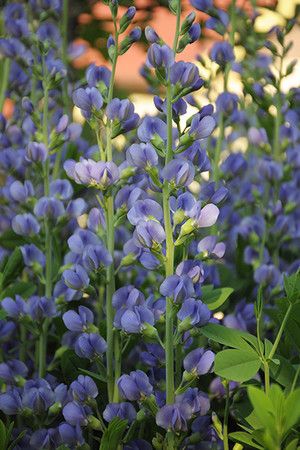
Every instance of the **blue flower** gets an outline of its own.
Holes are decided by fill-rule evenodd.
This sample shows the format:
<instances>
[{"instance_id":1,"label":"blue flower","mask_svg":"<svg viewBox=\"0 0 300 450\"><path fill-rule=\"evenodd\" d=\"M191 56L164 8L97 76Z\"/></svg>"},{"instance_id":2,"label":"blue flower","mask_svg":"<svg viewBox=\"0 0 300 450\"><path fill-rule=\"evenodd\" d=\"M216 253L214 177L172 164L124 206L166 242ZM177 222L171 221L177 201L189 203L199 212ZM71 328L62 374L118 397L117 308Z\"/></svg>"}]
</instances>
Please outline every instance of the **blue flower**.
<instances>
[{"instance_id":1,"label":"blue flower","mask_svg":"<svg viewBox=\"0 0 300 450\"><path fill-rule=\"evenodd\" d=\"M192 416L192 407L186 403L180 404L164 405L158 412L156 416L156 421L157 425L163 428L168 431L171 430L176 432L181 431L187 431L187 422Z\"/></svg>"},{"instance_id":2,"label":"blue flower","mask_svg":"<svg viewBox=\"0 0 300 450\"><path fill-rule=\"evenodd\" d=\"M142 399L151 395L153 391L153 388L149 381L148 377L141 369L136 371L132 371L129 375L123 375L118 379L117 384L121 397L128 400L133 401L138 401Z\"/></svg>"},{"instance_id":3,"label":"blue flower","mask_svg":"<svg viewBox=\"0 0 300 450\"><path fill-rule=\"evenodd\" d=\"M211 313L207 306L199 300L196 300L192 298L188 298L183 302L182 306L177 315L178 319L182 322L179 325L179 331L185 331L189 329L193 326L202 326L206 325L209 321L211 316Z\"/></svg>"},{"instance_id":4,"label":"blue flower","mask_svg":"<svg viewBox=\"0 0 300 450\"><path fill-rule=\"evenodd\" d=\"M227 63L231 62L235 59L232 46L227 42L225 41L221 41L223 42L216 42L213 46L210 52L210 57L212 61L216 62L219 66L224 67Z\"/></svg>"},{"instance_id":5,"label":"blue flower","mask_svg":"<svg viewBox=\"0 0 300 450\"><path fill-rule=\"evenodd\" d=\"M115 316L114 321L114 326L119 329L121 329L128 333L132 333L136 334L141 332L149 325L154 326L154 315L150 309L143 305L138 305L130 308L122 308L118 310Z\"/></svg>"},{"instance_id":6,"label":"blue flower","mask_svg":"<svg viewBox=\"0 0 300 450\"><path fill-rule=\"evenodd\" d=\"M206 350L202 348L198 348L193 350L184 358L183 365L185 370L190 373L197 375L203 375L211 372L214 361L215 356L213 352L209 350Z\"/></svg>"},{"instance_id":7,"label":"blue flower","mask_svg":"<svg viewBox=\"0 0 300 450\"><path fill-rule=\"evenodd\" d=\"M171 275L164 280L160 287L160 292L163 296L168 297L172 297L177 304L183 301L194 294L194 289L193 284L191 280L188 276Z\"/></svg>"},{"instance_id":8,"label":"blue flower","mask_svg":"<svg viewBox=\"0 0 300 450\"><path fill-rule=\"evenodd\" d=\"M27 381L24 386L24 391L22 400L24 406L30 409L35 413L41 414L48 410L49 407L54 403L55 399L54 393L49 383L46 380L38 378L40 379L31 380Z\"/></svg>"},{"instance_id":9,"label":"blue flower","mask_svg":"<svg viewBox=\"0 0 300 450\"><path fill-rule=\"evenodd\" d=\"M183 88L185 93L195 91L199 89L203 86L204 82L200 77L199 70L196 65L192 63L188 63L181 61L173 64L170 70L170 79L171 83L175 86L175 94L178 94Z\"/></svg>"},{"instance_id":10,"label":"blue flower","mask_svg":"<svg viewBox=\"0 0 300 450\"><path fill-rule=\"evenodd\" d=\"M213 8L213 0L190 0L191 5L198 10L207 13Z\"/></svg>"},{"instance_id":11,"label":"blue flower","mask_svg":"<svg viewBox=\"0 0 300 450\"><path fill-rule=\"evenodd\" d=\"M202 416L207 414L210 408L210 403L209 396L203 392L198 390L198 388L193 388L189 387L184 393L175 397L176 403L180 404L187 403L192 409L193 414L198 413Z\"/></svg>"},{"instance_id":12,"label":"blue flower","mask_svg":"<svg viewBox=\"0 0 300 450\"><path fill-rule=\"evenodd\" d=\"M172 49L166 45L161 46L156 43L153 43L149 48L147 52L147 60L150 65L155 68L169 68L173 65L174 61L174 53Z\"/></svg>"},{"instance_id":13,"label":"blue flower","mask_svg":"<svg viewBox=\"0 0 300 450\"><path fill-rule=\"evenodd\" d=\"M127 402L124 402L120 403L109 403L106 407L103 413L103 415L104 419L108 422L112 421L115 417L119 417L119 418L128 420L129 425L130 424L134 421L136 417L136 413L135 409L131 403Z\"/></svg>"},{"instance_id":14,"label":"blue flower","mask_svg":"<svg viewBox=\"0 0 300 450\"><path fill-rule=\"evenodd\" d=\"M63 409L62 413L64 417L64 418L69 424L74 426L78 425L83 426L87 426L88 422L88 415L89 409L75 401L74 401L67 403Z\"/></svg>"},{"instance_id":15,"label":"blue flower","mask_svg":"<svg viewBox=\"0 0 300 450\"><path fill-rule=\"evenodd\" d=\"M63 272L62 277L63 280L66 285L70 288L76 290L82 290L88 287L90 281L87 273L84 268L80 265L79 264L75 264L73 268L74 269L68 269Z\"/></svg>"},{"instance_id":16,"label":"blue flower","mask_svg":"<svg viewBox=\"0 0 300 450\"><path fill-rule=\"evenodd\" d=\"M194 178L195 173L195 169L193 164L189 161L185 159L176 158L171 161L162 169L161 174L164 179L169 181L176 186L187 186L191 184Z\"/></svg>"},{"instance_id":17,"label":"blue flower","mask_svg":"<svg viewBox=\"0 0 300 450\"><path fill-rule=\"evenodd\" d=\"M6 362L0 363L0 378L3 379L6 384L8 383L12 383L12 385L15 381L16 377L26 377L28 373L28 369L25 364L21 361L14 359L13 359Z\"/></svg>"},{"instance_id":18,"label":"blue flower","mask_svg":"<svg viewBox=\"0 0 300 450\"><path fill-rule=\"evenodd\" d=\"M222 242L217 243L217 236L207 236L201 240L198 244L197 249L199 253L207 253L208 256L212 256L217 258L221 258L225 255L226 245Z\"/></svg>"},{"instance_id":19,"label":"blue flower","mask_svg":"<svg viewBox=\"0 0 300 450\"><path fill-rule=\"evenodd\" d=\"M141 141L145 143L157 140L162 143L166 142L167 138L167 130L166 123L161 119L157 117L152 117L146 116L143 120L139 126L137 131L138 137Z\"/></svg>"},{"instance_id":20,"label":"blue flower","mask_svg":"<svg viewBox=\"0 0 300 450\"><path fill-rule=\"evenodd\" d=\"M86 331L87 327L94 322L94 316L91 310L84 306L78 306L78 313L72 310L70 310L64 313L62 318L65 325L70 331L81 332Z\"/></svg>"},{"instance_id":21,"label":"blue flower","mask_svg":"<svg viewBox=\"0 0 300 450\"><path fill-rule=\"evenodd\" d=\"M127 215L129 222L133 225L137 225L141 221L145 221L155 219L158 221L161 221L163 217L163 213L162 208L159 203L151 199L146 199L144 200L139 200L135 202L135 203L129 211Z\"/></svg>"},{"instance_id":22,"label":"blue flower","mask_svg":"<svg viewBox=\"0 0 300 450\"><path fill-rule=\"evenodd\" d=\"M127 149L126 154L126 158L129 164L135 167L142 169L150 169L153 167L157 166L158 162L158 156L155 150L152 145L148 143L144 144L143 142L139 144L133 144Z\"/></svg>"},{"instance_id":23,"label":"blue flower","mask_svg":"<svg viewBox=\"0 0 300 450\"><path fill-rule=\"evenodd\" d=\"M92 378L88 376L80 375L79 375L77 379L71 383L70 387L73 397L75 401L83 402L87 402L91 399L97 398L98 394L98 390L96 385Z\"/></svg>"},{"instance_id":24,"label":"blue flower","mask_svg":"<svg viewBox=\"0 0 300 450\"><path fill-rule=\"evenodd\" d=\"M0 394L0 410L5 414L10 415L14 415L20 413L23 407L22 403L22 399L20 393L18 389L13 387L12 389L7 390L7 392L5 393Z\"/></svg>"},{"instance_id":25,"label":"blue flower","mask_svg":"<svg viewBox=\"0 0 300 450\"><path fill-rule=\"evenodd\" d=\"M9 297L5 297L2 301L1 303L1 307L5 310L8 316L15 319L18 319L25 315L27 310L27 307L26 303L23 299L23 298L18 295L16 295L14 301L13 299Z\"/></svg>"},{"instance_id":26,"label":"blue flower","mask_svg":"<svg viewBox=\"0 0 300 450\"><path fill-rule=\"evenodd\" d=\"M61 200L70 200L73 194L73 189L71 184L68 180L60 179L56 179L58 180L53 180L50 184L50 195L54 197L56 197Z\"/></svg>"},{"instance_id":27,"label":"blue flower","mask_svg":"<svg viewBox=\"0 0 300 450\"><path fill-rule=\"evenodd\" d=\"M28 161L35 162L45 162L47 158L48 154L48 151L44 144L35 142L31 142L27 145L26 152L26 157Z\"/></svg>"},{"instance_id":28,"label":"blue flower","mask_svg":"<svg viewBox=\"0 0 300 450\"><path fill-rule=\"evenodd\" d=\"M17 180L12 183L9 188L10 195L14 201L18 202L23 203L29 198L27 197L33 197L34 195L34 190L33 186L31 182L26 180L24 184Z\"/></svg>"},{"instance_id":29,"label":"blue flower","mask_svg":"<svg viewBox=\"0 0 300 450\"><path fill-rule=\"evenodd\" d=\"M144 294L133 286L131 285L127 285L129 286L124 286L116 290L113 295L112 300L113 307L116 309L120 309L122 307L130 307L138 305L141 305L145 303L145 299Z\"/></svg>"},{"instance_id":30,"label":"blue flower","mask_svg":"<svg viewBox=\"0 0 300 450\"><path fill-rule=\"evenodd\" d=\"M49 299L46 297L45 297L34 296L30 297L27 304L28 312L32 319L39 322L45 319L45 318L54 317L57 313L55 304L53 299Z\"/></svg>"},{"instance_id":31,"label":"blue flower","mask_svg":"<svg viewBox=\"0 0 300 450\"><path fill-rule=\"evenodd\" d=\"M77 229L73 235L68 239L68 245L71 251L77 254L82 255L86 246L91 245L100 245L103 243L100 239L96 234L89 230Z\"/></svg>"},{"instance_id":32,"label":"blue flower","mask_svg":"<svg viewBox=\"0 0 300 450\"><path fill-rule=\"evenodd\" d=\"M113 260L112 257L106 248L102 245L88 245L84 250L82 258L84 267L89 271L93 271L97 270L102 267L106 267L112 264Z\"/></svg>"},{"instance_id":33,"label":"blue flower","mask_svg":"<svg viewBox=\"0 0 300 450\"><path fill-rule=\"evenodd\" d=\"M21 235L26 236L30 236L34 235L38 233L40 229L40 225L39 224L33 215L29 213L24 213L26 214L20 214L15 216L12 221L12 228L15 233Z\"/></svg>"},{"instance_id":34,"label":"blue flower","mask_svg":"<svg viewBox=\"0 0 300 450\"><path fill-rule=\"evenodd\" d=\"M65 211L63 204L61 201L55 198L49 197L43 197L39 199L34 208L34 212L37 217L46 217L52 221L56 219L57 220L60 216L64 215Z\"/></svg>"},{"instance_id":35,"label":"blue flower","mask_svg":"<svg viewBox=\"0 0 300 450\"><path fill-rule=\"evenodd\" d=\"M78 338L75 345L75 351L77 355L83 358L86 358L91 360L100 357L106 351L107 345L105 341L102 337L95 333L82 333Z\"/></svg>"},{"instance_id":36,"label":"blue flower","mask_svg":"<svg viewBox=\"0 0 300 450\"><path fill-rule=\"evenodd\" d=\"M134 243L139 247L153 248L157 248L163 242L164 242L166 237L164 229L159 222L153 220L143 221L141 220L137 225L133 234Z\"/></svg>"},{"instance_id":37,"label":"blue flower","mask_svg":"<svg viewBox=\"0 0 300 450\"><path fill-rule=\"evenodd\" d=\"M91 118L93 112L97 113L101 110L103 103L103 99L101 94L97 88L93 87L86 88L80 88L74 91L73 96L73 101L76 106L81 109L82 114L88 119Z\"/></svg>"},{"instance_id":38,"label":"blue flower","mask_svg":"<svg viewBox=\"0 0 300 450\"><path fill-rule=\"evenodd\" d=\"M107 89L109 86L111 76L111 73L109 69L104 66L96 66L95 64L91 64L86 71L86 79L89 87L100 87L101 90L101 84L103 84Z\"/></svg>"},{"instance_id":39,"label":"blue flower","mask_svg":"<svg viewBox=\"0 0 300 450\"><path fill-rule=\"evenodd\" d=\"M82 445L84 444L84 440L81 428L80 427L79 422L77 425L73 426L68 423L61 423L58 427L59 432L61 439L62 442L72 447L76 447L78 445Z\"/></svg>"},{"instance_id":40,"label":"blue flower","mask_svg":"<svg viewBox=\"0 0 300 450\"><path fill-rule=\"evenodd\" d=\"M61 442L59 432L57 428L51 428L47 429L40 429L34 432L31 437L30 440L30 445L34 448L44 448L42 449L51 448L58 448Z\"/></svg>"},{"instance_id":41,"label":"blue flower","mask_svg":"<svg viewBox=\"0 0 300 450\"><path fill-rule=\"evenodd\" d=\"M134 105L127 99L121 100L117 98L113 98L107 106L106 111L107 117L115 122L114 124L115 130L114 128L113 133L114 137L122 132L127 132L133 129L137 126L139 119L138 114L134 113Z\"/></svg>"}]
</instances>

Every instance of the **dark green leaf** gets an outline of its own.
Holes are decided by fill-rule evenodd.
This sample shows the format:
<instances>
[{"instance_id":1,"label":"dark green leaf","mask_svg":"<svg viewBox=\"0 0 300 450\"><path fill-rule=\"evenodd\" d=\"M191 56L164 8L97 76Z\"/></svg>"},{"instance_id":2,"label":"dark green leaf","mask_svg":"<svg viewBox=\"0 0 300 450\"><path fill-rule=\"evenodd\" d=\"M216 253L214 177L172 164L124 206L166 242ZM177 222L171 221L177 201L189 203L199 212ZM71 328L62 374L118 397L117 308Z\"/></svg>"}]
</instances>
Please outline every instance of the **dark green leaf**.
<instances>
[{"instance_id":1,"label":"dark green leaf","mask_svg":"<svg viewBox=\"0 0 300 450\"><path fill-rule=\"evenodd\" d=\"M228 349L217 353L215 360L214 370L216 374L226 379L239 382L243 382L249 380L256 375L260 367L261 363L260 359L257 353L253 351L249 351L236 349Z\"/></svg>"},{"instance_id":2,"label":"dark green leaf","mask_svg":"<svg viewBox=\"0 0 300 450\"><path fill-rule=\"evenodd\" d=\"M289 276L284 276L284 288L289 302L294 303L297 301L300 301L300 273L298 270L297 272Z\"/></svg>"},{"instance_id":3,"label":"dark green leaf","mask_svg":"<svg viewBox=\"0 0 300 450\"><path fill-rule=\"evenodd\" d=\"M24 264L22 254L19 248L16 248L10 256L7 262L3 271L2 278L2 287L5 287L4 288L10 284L10 282L14 280L22 270L24 266Z\"/></svg>"},{"instance_id":4,"label":"dark green leaf","mask_svg":"<svg viewBox=\"0 0 300 450\"><path fill-rule=\"evenodd\" d=\"M32 284L32 283L19 281L14 283L13 284L2 291L0 297L1 300L6 297L13 297L16 295L20 295L25 299L33 295L36 290L36 286Z\"/></svg>"},{"instance_id":5,"label":"dark green leaf","mask_svg":"<svg viewBox=\"0 0 300 450\"><path fill-rule=\"evenodd\" d=\"M79 369L80 371L81 372L87 375L88 375L93 378L102 382L106 382L107 380L107 378L106 373L102 371L98 373L92 372L88 370L84 369Z\"/></svg>"},{"instance_id":6,"label":"dark green leaf","mask_svg":"<svg viewBox=\"0 0 300 450\"><path fill-rule=\"evenodd\" d=\"M127 426L128 421L116 417L110 422L108 427L106 431L104 432L99 449L100 450L106 450L117 449L117 448L120 443L124 433Z\"/></svg>"},{"instance_id":7,"label":"dark green leaf","mask_svg":"<svg viewBox=\"0 0 300 450\"><path fill-rule=\"evenodd\" d=\"M6 428L3 422L0 419L0 450L6 450Z\"/></svg>"},{"instance_id":8,"label":"dark green leaf","mask_svg":"<svg viewBox=\"0 0 300 450\"><path fill-rule=\"evenodd\" d=\"M13 230L7 230L1 234L0 239L0 245L5 248L10 249L15 249L17 245L18 246L26 244L27 241L21 236L17 235Z\"/></svg>"}]
</instances>

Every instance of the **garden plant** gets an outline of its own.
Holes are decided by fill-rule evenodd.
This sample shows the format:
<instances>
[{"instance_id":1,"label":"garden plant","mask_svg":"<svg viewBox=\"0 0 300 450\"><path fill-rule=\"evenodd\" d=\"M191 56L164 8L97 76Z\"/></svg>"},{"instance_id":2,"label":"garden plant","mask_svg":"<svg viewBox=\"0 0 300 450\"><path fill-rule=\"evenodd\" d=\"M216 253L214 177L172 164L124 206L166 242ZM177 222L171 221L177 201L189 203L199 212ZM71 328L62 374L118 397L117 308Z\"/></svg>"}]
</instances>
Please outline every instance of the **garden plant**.
<instances>
[{"instance_id":1,"label":"garden plant","mask_svg":"<svg viewBox=\"0 0 300 450\"><path fill-rule=\"evenodd\" d=\"M0 226L0 450L83 449L117 450L230 449L299 450L300 446L300 89L283 90L284 79L293 73L296 62L284 63L292 45L290 34L297 21L291 20L264 33L256 31L257 12L253 1L251 11L241 10L234 0L226 11L217 7L212 0L191 0L189 15L183 16L181 0L170 0L167 6L176 18L172 44L164 42L155 28L137 26L133 4L121 15L118 0L104 2L111 15L114 32L107 39L108 66L90 65L84 74L77 74L71 64L79 50L68 42L68 17L71 0L30 0L6 3L1 9L0 68ZM115 84L117 62L139 40L145 44L145 62L139 73L147 82L157 112L153 115L138 116L133 102ZM199 40L206 30L213 30L218 37L207 56L197 54L193 63L181 57L186 47ZM14 112L3 112L8 98ZM74 110L81 113L81 124L73 119ZM198 11L207 14L200 25ZM233 90L231 80L237 80Z\"/></svg>"}]
</instances>

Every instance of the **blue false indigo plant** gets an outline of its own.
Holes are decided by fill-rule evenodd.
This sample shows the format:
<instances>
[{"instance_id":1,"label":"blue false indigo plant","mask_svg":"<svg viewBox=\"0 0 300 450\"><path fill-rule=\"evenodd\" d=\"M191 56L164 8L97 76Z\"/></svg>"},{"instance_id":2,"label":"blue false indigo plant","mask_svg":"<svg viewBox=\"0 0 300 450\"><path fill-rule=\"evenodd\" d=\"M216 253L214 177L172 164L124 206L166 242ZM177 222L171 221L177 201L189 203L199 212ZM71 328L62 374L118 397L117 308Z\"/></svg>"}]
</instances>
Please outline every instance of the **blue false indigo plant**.
<instances>
[{"instance_id":1,"label":"blue false indigo plant","mask_svg":"<svg viewBox=\"0 0 300 450\"><path fill-rule=\"evenodd\" d=\"M300 392L299 386L300 306L299 244L300 96L297 87L284 94L281 81L293 71L294 61L285 68L283 61L291 45L286 41L294 22L264 34L255 32L256 12L249 16L232 2L228 12L215 7L213 0L191 0L192 7L209 15L204 24L197 24L195 10L182 19L181 0L170 0L169 7L176 20L172 45L168 45L151 26L146 26L147 56L141 74L149 84L157 115L139 117L131 100L117 97L115 75L119 57L140 39L143 31L135 25L136 8L131 5L121 17L117 0L108 0L114 31L107 41L110 68L89 65L83 81L72 86L69 63L74 53L68 46L68 0L30 0L26 2L8 2L2 11L0 109L8 96L15 104L11 119L0 116L0 178L1 182L0 259L1 308L0 313L0 447L4 449L30 450L53 449L233 449L251 448L292 450L299 448ZM180 53L190 44L200 39L204 26L224 37L211 47L209 64L200 54L196 64L182 61ZM71 111L75 105L80 110L90 134L90 141L81 136L82 126L72 122ZM229 90L232 71L239 75L243 88L239 96ZM213 105L202 98L215 98L214 77L223 78L223 88ZM235 60L234 46L243 44L247 52L243 60ZM210 73L206 80L199 77L200 66ZM116 150L117 137L123 136L122 152ZM276 34L277 46L270 39L271 33Z\"/></svg>"}]
</instances>

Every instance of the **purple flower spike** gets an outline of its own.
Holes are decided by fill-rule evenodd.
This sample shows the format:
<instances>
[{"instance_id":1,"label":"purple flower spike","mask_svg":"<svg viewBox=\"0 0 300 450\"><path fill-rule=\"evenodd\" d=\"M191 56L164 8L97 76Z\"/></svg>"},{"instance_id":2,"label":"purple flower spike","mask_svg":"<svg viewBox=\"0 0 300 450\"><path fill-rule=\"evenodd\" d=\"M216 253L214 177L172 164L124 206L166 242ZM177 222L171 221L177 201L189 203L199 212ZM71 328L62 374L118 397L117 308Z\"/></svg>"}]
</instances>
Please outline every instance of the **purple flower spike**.
<instances>
[{"instance_id":1,"label":"purple flower spike","mask_svg":"<svg viewBox=\"0 0 300 450\"><path fill-rule=\"evenodd\" d=\"M138 401L142 399L151 395L153 391L153 388L149 381L148 377L145 373L140 370L130 372L130 375L122 375L117 382L118 388L121 396L125 399L132 401Z\"/></svg>"},{"instance_id":2,"label":"purple flower spike","mask_svg":"<svg viewBox=\"0 0 300 450\"><path fill-rule=\"evenodd\" d=\"M183 362L184 369L188 372L197 375L203 375L211 372L213 365L215 356L213 352L209 350L206 350L202 348L198 348L190 352L185 358Z\"/></svg>"}]
</instances>

